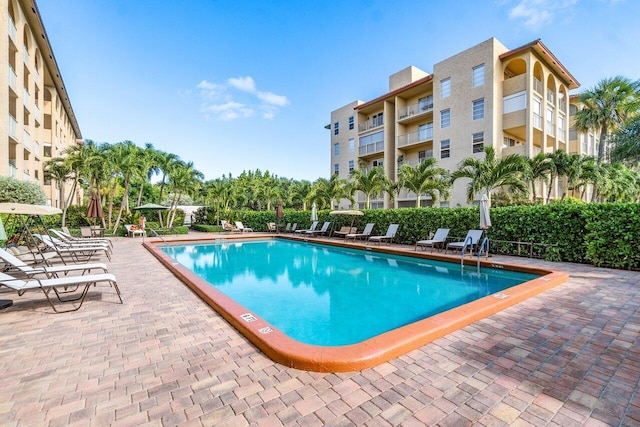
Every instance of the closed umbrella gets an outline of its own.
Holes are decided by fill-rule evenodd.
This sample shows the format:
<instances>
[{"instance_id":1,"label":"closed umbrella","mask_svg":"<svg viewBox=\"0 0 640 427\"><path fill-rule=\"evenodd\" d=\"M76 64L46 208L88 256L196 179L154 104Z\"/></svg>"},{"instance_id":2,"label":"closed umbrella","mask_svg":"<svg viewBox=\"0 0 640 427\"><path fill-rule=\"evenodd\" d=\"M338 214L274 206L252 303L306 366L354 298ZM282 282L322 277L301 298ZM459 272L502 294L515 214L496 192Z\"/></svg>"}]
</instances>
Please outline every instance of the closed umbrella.
<instances>
[{"instance_id":1,"label":"closed umbrella","mask_svg":"<svg viewBox=\"0 0 640 427\"><path fill-rule=\"evenodd\" d=\"M275 211L276 223L276 231L277 231L279 226L281 226L280 221L284 216L283 208L282 203L280 200L277 205L276 212Z\"/></svg>"},{"instance_id":2,"label":"closed umbrella","mask_svg":"<svg viewBox=\"0 0 640 427\"><path fill-rule=\"evenodd\" d=\"M312 205L311 216L311 221L317 221L318 219L318 217L316 204L315 201Z\"/></svg>"},{"instance_id":3,"label":"closed umbrella","mask_svg":"<svg viewBox=\"0 0 640 427\"><path fill-rule=\"evenodd\" d=\"M482 193L480 200L480 229L488 229L492 225L491 223L488 199L486 193Z\"/></svg>"},{"instance_id":4,"label":"closed umbrella","mask_svg":"<svg viewBox=\"0 0 640 427\"><path fill-rule=\"evenodd\" d=\"M93 193L93 194L90 200L87 212L86 217L95 219L104 217L104 212L97 193Z\"/></svg>"}]
</instances>

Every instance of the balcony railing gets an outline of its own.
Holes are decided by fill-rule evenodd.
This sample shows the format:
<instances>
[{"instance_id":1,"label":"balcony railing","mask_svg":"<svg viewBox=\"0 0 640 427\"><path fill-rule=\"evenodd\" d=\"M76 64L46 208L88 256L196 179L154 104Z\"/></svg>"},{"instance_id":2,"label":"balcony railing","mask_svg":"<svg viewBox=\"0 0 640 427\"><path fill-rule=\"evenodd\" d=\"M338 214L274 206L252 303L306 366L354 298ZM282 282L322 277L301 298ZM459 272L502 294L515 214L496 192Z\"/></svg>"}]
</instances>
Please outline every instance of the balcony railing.
<instances>
[{"instance_id":1,"label":"balcony railing","mask_svg":"<svg viewBox=\"0 0 640 427\"><path fill-rule=\"evenodd\" d=\"M371 129L379 127L384 125L384 121L383 119L375 118L376 119L371 119L359 124L359 132L363 132L368 130Z\"/></svg>"},{"instance_id":2,"label":"balcony railing","mask_svg":"<svg viewBox=\"0 0 640 427\"><path fill-rule=\"evenodd\" d=\"M546 130L548 135L556 137L555 136L555 128L554 123L550 121L546 121Z\"/></svg>"},{"instance_id":3,"label":"balcony railing","mask_svg":"<svg viewBox=\"0 0 640 427\"><path fill-rule=\"evenodd\" d=\"M23 180L25 181L29 181L31 180L28 171L24 171L26 172L23 172Z\"/></svg>"},{"instance_id":4,"label":"balcony railing","mask_svg":"<svg viewBox=\"0 0 640 427\"><path fill-rule=\"evenodd\" d=\"M428 141L433 139L433 129L428 129L426 130L413 132L408 134L398 136L398 147L403 147L409 145L416 144L421 142Z\"/></svg>"},{"instance_id":5,"label":"balcony railing","mask_svg":"<svg viewBox=\"0 0 640 427\"><path fill-rule=\"evenodd\" d=\"M8 132L9 136L13 138L16 141L18 141L18 136L17 132L18 126L17 121L13 116L9 115L8 126Z\"/></svg>"},{"instance_id":6,"label":"balcony railing","mask_svg":"<svg viewBox=\"0 0 640 427\"><path fill-rule=\"evenodd\" d=\"M34 114L36 121L40 122L40 110L37 104L38 103L34 103Z\"/></svg>"},{"instance_id":7,"label":"balcony railing","mask_svg":"<svg viewBox=\"0 0 640 427\"><path fill-rule=\"evenodd\" d=\"M368 155L376 153L381 152L384 150L384 143L383 141L379 141L362 146L359 147L359 155L362 156Z\"/></svg>"},{"instance_id":8,"label":"balcony railing","mask_svg":"<svg viewBox=\"0 0 640 427\"><path fill-rule=\"evenodd\" d=\"M16 43L17 35L17 30L14 22L10 15L7 15L8 21L8 30L9 36L12 40L15 44Z\"/></svg>"},{"instance_id":9,"label":"balcony railing","mask_svg":"<svg viewBox=\"0 0 640 427\"><path fill-rule=\"evenodd\" d=\"M547 89L547 91L546 98L548 102L554 105L555 105L555 96L554 92L550 89Z\"/></svg>"},{"instance_id":10,"label":"balcony railing","mask_svg":"<svg viewBox=\"0 0 640 427\"><path fill-rule=\"evenodd\" d=\"M8 67L9 68L8 72L9 78L9 87L14 90L17 94L17 75L16 73L11 66L10 64Z\"/></svg>"},{"instance_id":11,"label":"balcony railing","mask_svg":"<svg viewBox=\"0 0 640 427\"><path fill-rule=\"evenodd\" d=\"M404 160L400 162L397 163L399 167L403 165L416 166L421 163L425 161L425 159L432 158L433 156L433 150L425 150L425 157L423 157L416 159Z\"/></svg>"},{"instance_id":12,"label":"balcony railing","mask_svg":"<svg viewBox=\"0 0 640 427\"><path fill-rule=\"evenodd\" d=\"M543 86L541 81L535 78L534 77L533 84L534 91L540 94L544 93L543 92Z\"/></svg>"},{"instance_id":13,"label":"balcony railing","mask_svg":"<svg viewBox=\"0 0 640 427\"><path fill-rule=\"evenodd\" d=\"M9 176L15 178L17 178L18 173L17 168L15 164L15 159L10 159L9 162Z\"/></svg>"},{"instance_id":14,"label":"balcony railing","mask_svg":"<svg viewBox=\"0 0 640 427\"><path fill-rule=\"evenodd\" d=\"M542 118L540 114L534 113L533 114L533 126L538 128L541 129L542 127Z\"/></svg>"},{"instance_id":15,"label":"balcony railing","mask_svg":"<svg viewBox=\"0 0 640 427\"><path fill-rule=\"evenodd\" d=\"M30 151L32 151L32 149L30 139L30 135L28 131L27 130L23 130L23 137L22 141L24 148Z\"/></svg>"},{"instance_id":16,"label":"balcony railing","mask_svg":"<svg viewBox=\"0 0 640 427\"><path fill-rule=\"evenodd\" d=\"M559 141L565 141L565 129L561 128L559 128L558 131L558 137Z\"/></svg>"},{"instance_id":17,"label":"balcony railing","mask_svg":"<svg viewBox=\"0 0 640 427\"><path fill-rule=\"evenodd\" d=\"M38 142L36 141L35 140L33 145L34 149L34 153L37 158L39 158L41 157L40 146Z\"/></svg>"},{"instance_id":18,"label":"balcony railing","mask_svg":"<svg viewBox=\"0 0 640 427\"><path fill-rule=\"evenodd\" d=\"M29 110L31 110L30 105L30 96L28 91L27 88L23 88L23 99L22 99L24 107L25 107Z\"/></svg>"},{"instance_id":19,"label":"balcony railing","mask_svg":"<svg viewBox=\"0 0 640 427\"><path fill-rule=\"evenodd\" d=\"M403 108L398 109L398 119L400 120L416 115L433 111L433 101L427 103L419 103L413 104Z\"/></svg>"},{"instance_id":20,"label":"balcony railing","mask_svg":"<svg viewBox=\"0 0 640 427\"><path fill-rule=\"evenodd\" d=\"M30 63L30 55L27 49L29 49L25 46L23 46L22 57L23 55L23 61L26 66L29 67Z\"/></svg>"}]
</instances>

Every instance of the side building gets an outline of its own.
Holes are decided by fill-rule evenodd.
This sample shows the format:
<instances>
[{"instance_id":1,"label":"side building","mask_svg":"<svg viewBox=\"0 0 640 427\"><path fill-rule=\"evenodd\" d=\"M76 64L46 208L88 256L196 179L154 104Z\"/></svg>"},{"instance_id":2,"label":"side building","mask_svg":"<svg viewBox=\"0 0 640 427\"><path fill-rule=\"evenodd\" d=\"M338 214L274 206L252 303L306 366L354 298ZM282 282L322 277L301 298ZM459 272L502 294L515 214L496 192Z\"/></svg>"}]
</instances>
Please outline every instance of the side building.
<instances>
[{"instance_id":1,"label":"side building","mask_svg":"<svg viewBox=\"0 0 640 427\"><path fill-rule=\"evenodd\" d=\"M41 18L35 0L0 0L0 5L4 16L0 24L0 57L5 59L5 66L0 68L0 82L5 88L0 96L0 129L0 176L10 176L22 180L35 182L41 185L51 206L61 207L60 185L67 186L65 193L68 198L71 183L54 182L44 176L43 163L53 157L63 157L65 149L82 143L82 136ZM82 201L79 193L73 203L78 204Z\"/></svg>"},{"instance_id":2,"label":"side building","mask_svg":"<svg viewBox=\"0 0 640 427\"><path fill-rule=\"evenodd\" d=\"M356 101L331 112L331 173L346 179L354 168L366 169L382 166L388 178L397 182L399 168L404 164L415 165L430 157L436 157L439 167L454 171L463 159L474 156L484 157L484 146L493 146L498 156L519 154L532 158L537 154L569 150L569 91L579 87L579 83L539 39L510 51L496 39L492 38L473 47L435 64L431 74L411 66L390 76L388 92L368 102ZM417 195L402 189L392 202L387 194L371 201L371 207L415 207ZM436 206L467 206L466 188L468 181L459 180L454 184L449 200L437 200ZM559 184L553 184L552 197L560 197L563 191ZM364 207L365 196L360 193L357 197L358 207ZM422 197L422 205L431 206L434 202L428 197ZM541 184L537 194L545 194L548 189ZM350 202L342 201L340 207L348 207Z\"/></svg>"}]
</instances>

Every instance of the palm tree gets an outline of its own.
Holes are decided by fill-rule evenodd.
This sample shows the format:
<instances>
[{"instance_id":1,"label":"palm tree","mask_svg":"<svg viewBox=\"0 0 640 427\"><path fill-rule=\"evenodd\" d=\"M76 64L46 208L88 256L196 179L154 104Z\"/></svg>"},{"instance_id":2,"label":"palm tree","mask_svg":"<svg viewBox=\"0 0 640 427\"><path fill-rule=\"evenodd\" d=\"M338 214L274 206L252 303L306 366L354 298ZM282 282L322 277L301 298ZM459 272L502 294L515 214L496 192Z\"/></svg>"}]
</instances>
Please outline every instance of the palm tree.
<instances>
[{"instance_id":1,"label":"palm tree","mask_svg":"<svg viewBox=\"0 0 640 427\"><path fill-rule=\"evenodd\" d=\"M345 198L352 199L349 191L348 190L347 181L339 178L338 174L333 174L330 179L320 178L313 183L309 197L310 201L317 203L319 208L333 208L335 200L338 204L341 199Z\"/></svg>"},{"instance_id":2,"label":"palm tree","mask_svg":"<svg viewBox=\"0 0 640 427\"><path fill-rule=\"evenodd\" d=\"M179 167L175 167L169 175L171 186L174 193L170 211L173 212L170 219L168 219L167 227L172 227L176 214L177 206L179 205L181 197L185 192L193 192L197 189L204 175L193 167L193 162L189 162Z\"/></svg>"},{"instance_id":3,"label":"palm tree","mask_svg":"<svg viewBox=\"0 0 640 427\"><path fill-rule=\"evenodd\" d=\"M548 185L549 183L549 175L553 167L551 160L545 153L538 153L535 157L527 159L527 163L524 175L524 179L531 185L532 200L535 202L537 198L536 189L536 183L541 182Z\"/></svg>"},{"instance_id":4,"label":"palm tree","mask_svg":"<svg viewBox=\"0 0 640 427\"><path fill-rule=\"evenodd\" d=\"M614 148L611 154L611 160L614 161L624 162L632 165L636 165L640 164L640 114L629 121L621 128L617 130L613 136L613 144Z\"/></svg>"},{"instance_id":5,"label":"palm tree","mask_svg":"<svg viewBox=\"0 0 640 427\"><path fill-rule=\"evenodd\" d=\"M547 203L550 203L551 195L553 189L557 180L566 175L568 159L567 153L561 150L557 150L556 152L552 153L546 153L546 156L550 159L549 168L549 175L550 177L548 190L547 195Z\"/></svg>"},{"instance_id":6,"label":"palm tree","mask_svg":"<svg viewBox=\"0 0 640 427\"><path fill-rule=\"evenodd\" d=\"M605 150L608 146L611 132L616 130L626 121L630 114L637 112L640 105L640 81L633 81L623 76L618 76L611 78L606 78L600 81L596 86L580 95L579 100L583 107L575 114L575 126L577 130L585 132L591 129L599 129L599 137L598 160L605 161Z\"/></svg>"},{"instance_id":7,"label":"palm tree","mask_svg":"<svg viewBox=\"0 0 640 427\"><path fill-rule=\"evenodd\" d=\"M388 178L385 176L383 168L378 166L379 167L374 167L368 170L354 169L350 174L352 181L352 191L360 191L365 194L366 199L365 202L365 209L370 209L370 199L380 194L384 190L387 185Z\"/></svg>"},{"instance_id":8,"label":"palm tree","mask_svg":"<svg viewBox=\"0 0 640 427\"><path fill-rule=\"evenodd\" d=\"M141 150L132 141L123 141L113 146L113 161L119 175L122 179L124 188L124 192L119 211L115 224L113 232L115 233L118 227L124 210L129 214L129 188L132 177L141 175L141 165L140 161L141 155Z\"/></svg>"},{"instance_id":9,"label":"palm tree","mask_svg":"<svg viewBox=\"0 0 640 427\"><path fill-rule=\"evenodd\" d=\"M46 178L57 181L62 212L62 226L65 226L66 222L66 216L67 206L65 198L65 182L73 178L72 170L68 163L64 161L64 158L55 158L45 161L43 171Z\"/></svg>"},{"instance_id":10,"label":"palm tree","mask_svg":"<svg viewBox=\"0 0 640 427\"><path fill-rule=\"evenodd\" d=\"M471 180L467 186L467 198L468 202L473 202L475 194L482 192L486 192L490 206L491 202L491 194L494 189L501 187L509 187L513 192L527 193L527 186L522 177L526 169L524 157L516 154L510 155L496 160L495 149L491 146L484 146L485 158L484 160L473 157L466 158L461 163L458 169L451 174L452 183L461 178L467 178Z\"/></svg>"},{"instance_id":11,"label":"palm tree","mask_svg":"<svg viewBox=\"0 0 640 427\"><path fill-rule=\"evenodd\" d=\"M291 189L288 199L284 199L293 206L301 205L303 210L307 211L307 204L309 196L311 192L312 186L311 182L306 180L292 182Z\"/></svg>"},{"instance_id":12,"label":"palm tree","mask_svg":"<svg viewBox=\"0 0 640 427\"><path fill-rule=\"evenodd\" d=\"M139 172L141 173L139 177L141 178L140 188L136 206L140 206L142 203L142 199L145 183L149 182L154 175L161 171L157 165L158 161L158 152L151 143L146 143L144 148L141 152L140 163L141 163Z\"/></svg>"},{"instance_id":13,"label":"palm tree","mask_svg":"<svg viewBox=\"0 0 640 427\"><path fill-rule=\"evenodd\" d=\"M438 196L446 200L449 197L451 182L445 169L436 167L437 160L431 157L426 159L414 167L410 165L402 165L399 172L398 187L405 188L411 191L417 195L416 202L416 207L420 207L421 199L421 195L429 195L434 203L438 200Z\"/></svg>"}]
</instances>

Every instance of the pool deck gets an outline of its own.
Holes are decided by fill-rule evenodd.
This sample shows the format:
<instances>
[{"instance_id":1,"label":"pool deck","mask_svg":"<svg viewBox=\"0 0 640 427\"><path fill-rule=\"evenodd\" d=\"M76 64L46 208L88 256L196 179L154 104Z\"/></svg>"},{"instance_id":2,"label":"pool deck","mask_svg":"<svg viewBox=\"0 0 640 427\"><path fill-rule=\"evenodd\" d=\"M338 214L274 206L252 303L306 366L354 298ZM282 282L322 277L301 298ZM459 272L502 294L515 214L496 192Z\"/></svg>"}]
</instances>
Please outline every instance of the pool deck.
<instances>
[{"instance_id":1,"label":"pool deck","mask_svg":"<svg viewBox=\"0 0 640 427\"><path fill-rule=\"evenodd\" d=\"M119 305L114 290L102 284L91 290L83 307L77 312L55 315L39 291L19 297L14 293L0 293L0 299L12 298L15 305L0 312L0 370L3 380L0 403L0 425L94 426L115 425L273 426L284 425L455 426L466 425L569 426L640 425L640 273L495 255L498 262L521 263L568 272L571 278L567 282L376 367L349 373L315 373L289 368L271 361L165 268L141 244L142 238L117 238L109 270L117 276L124 303ZM204 238L202 233L190 233L190 238Z\"/></svg>"}]
</instances>

